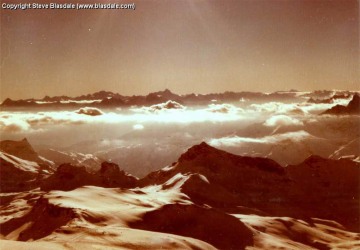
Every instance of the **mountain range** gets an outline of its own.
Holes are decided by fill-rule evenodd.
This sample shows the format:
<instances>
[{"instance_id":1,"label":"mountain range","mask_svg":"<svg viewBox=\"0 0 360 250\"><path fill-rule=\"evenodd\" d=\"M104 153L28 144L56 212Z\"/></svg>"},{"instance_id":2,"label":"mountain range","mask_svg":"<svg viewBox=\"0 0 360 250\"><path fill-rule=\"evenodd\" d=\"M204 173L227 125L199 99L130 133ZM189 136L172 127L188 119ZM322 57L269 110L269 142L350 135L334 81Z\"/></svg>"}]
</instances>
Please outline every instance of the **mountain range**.
<instances>
[{"instance_id":1,"label":"mountain range","mask_svg":"<svg viewBox=\"0 0 360 250\"><path fill-rule=\"evenodd\" d=\"M313 102L324 102L328 98L336 99L337 98L350 96L356 93L352 91L327 91L301 92L295 90L287 91L279 91L271 93L251 92L231 92L204 94L194 94L178 95L167 89L166 90L151 93L143 96L139 95L127 96L107 91L101 91L91 94L83 95L75 97L63 96L56 96L52 97L46 96L41 99L27 99L13 100L8 98L1 103L1 107L54 107L58 106L67 107L79 106L82 107L86 106L95 107L119 107L142 106L147 106L166 102L171 100L182 104L191 105L208 104L214 102L235 102L247 100L258 102L273 101L280 101L284 102L295 101L302 101L308 99Z\"/></svg>"}]
</instances>

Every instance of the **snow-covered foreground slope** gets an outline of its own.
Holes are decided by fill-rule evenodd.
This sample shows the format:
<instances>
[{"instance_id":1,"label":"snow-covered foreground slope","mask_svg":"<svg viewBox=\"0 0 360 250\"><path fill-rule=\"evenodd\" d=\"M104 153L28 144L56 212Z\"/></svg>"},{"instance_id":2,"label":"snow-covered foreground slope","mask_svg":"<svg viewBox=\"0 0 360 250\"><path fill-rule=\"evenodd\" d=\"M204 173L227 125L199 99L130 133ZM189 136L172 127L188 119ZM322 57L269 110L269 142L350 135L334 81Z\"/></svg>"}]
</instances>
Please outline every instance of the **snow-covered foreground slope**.
<instances>
[{"instance_id":1,"label":"snow-covered foreground slope","mask_svg":"<svg viewBox=\"0 0 360 250\"><path fill-rule=\"evenodd\" d=\"M238 218L253 231L254 237L254 246L247 248L250 249L356 249L360 247L360 236L359 234L346 231L342 226L334 221L324 220L313 218L308 222L288 217L265 217L254 215L244 215L234 214L232 215Z\"/></svg>"},{"instance_id":2,"label":"snow-covered foreground slope","mask_svg":"<svg viewBox=\"0 0 360 250\"><path fill-rule=\"evenodd\" d=\"M250 214L231 214L206 206L200 206L195 204L182 194L178 186L165 189L161 186L154 186L129 190L113 189L87 186L71 191L53 191L41 194L32 194L39 198L32 204L32 208L21 215L15 213L13 219L8 215L7 222L1 225L1 229L4 239L0 244L3 248L45 249L49 247L56 249L193 249L324 249L332 248L345 249L353 249L360 246L360 236L356 233L349 232L335 221L324 220L313 218L309 221L305 221L287 217L275 217ZM12 201L13 205L25 197L19 196ZM2 211L9 210L8 206L2 206Z\"/></svg>"},{"instance_id":3,"label":"snow-covered foreground slope","mask_svg":"<svg viewBox=\"0 0 360 250\"><path fill-rule=\"evenodd\" d=\"M183 195L173 190L161 191L151 188L132 190L109 189L97 187L83 187L69 192L53 191L42 195L27 214L14 219L7 220L1 227L2 234L7 240L36 241L23 244L11 241L2 241L0 244L5 247L23 247L27 249L39 247L53 247L61 249L68 249L72 247L79 249L175 249L214 249L211 245L199 240L169 234L133 229L127 224L141 219L142 215L148 211L155 210L166 204L177 202L183 204L192 204L185 200Z\"/></svg>"},{"instance_id":4,"label":"snow-covered foreground slope","mask_svg":"<svg viewBox=\"0 0 360 250\"><path fill-rule=\"evenodd\" d=\"M0 246L4 248L44 249L48 247L56 249L229 249L353 249L360 247L359 220L359 164L348 159L333 160L312 156L299 165L283 167L271 159L239 156L214 148L205 143L201 143L190 148L172 165L149 174L145 178L138 180L119 170L117 164L103 163L98 174L87 173L85 169L65 164L52 175L41 184L42 192L38 189L17 193L1 194L0 230L2 237ZM131 186L124 187L122 182L113 182L114 175L131 180Z\"/></svg>"}]
</instances>

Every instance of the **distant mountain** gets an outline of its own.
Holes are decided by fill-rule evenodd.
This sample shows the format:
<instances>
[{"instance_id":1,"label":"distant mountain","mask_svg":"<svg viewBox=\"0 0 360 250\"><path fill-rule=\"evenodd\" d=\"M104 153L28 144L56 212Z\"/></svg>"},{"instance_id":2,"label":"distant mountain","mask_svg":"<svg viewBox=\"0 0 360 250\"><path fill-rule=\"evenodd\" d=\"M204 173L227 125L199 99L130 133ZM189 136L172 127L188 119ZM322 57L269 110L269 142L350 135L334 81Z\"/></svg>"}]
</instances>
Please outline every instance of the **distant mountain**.
<instances>
[{"instance_id":1,"label":"distant mountain","mask_svg":"<svg viewBox=\"0 0 360 250\"><path fill-rule=\"evenodd\" d=\"M39 149L39 154L55 163L56 165L60 165L64 163L69 163L73 165L85 166L87 170L91 172L99 170L102 160L92 154L87 154L75 152L62 151L53 149L45 148L40 150Z\"/></svg>"},{"instance_id":2,"label":"distant mountain","mask_svg":"<svg viewBox=\"0 0 360 250\"><path fill-rule=\"evenodd\" d=\"M360 115L360 98L359 94L355 94L352 98L348 105L346 106L341 105L337 105L329 109L322 113L323 114L342 115L356 114Z\"/></svg>"},{"instance_id":3,"label":"distant mountain","mask_svg":"<svg viewBox=\"0 0 360 250\"><path fill-rule=\"evenodd\" d=\"M107 91L100 91L92 94L82 95L76 97L62 96L56 96L52 97L46 96L41 99L35 99L13 100L9 98L5 99L0 106L4 108L19 107L34 107L38 108L49 107L83 107L87 106L94 107L119 107L142 106L148 106L169 101L174 101L184 105L206 105L215 102L221 103L224 102L237 102L241 101L264 102L274 101L285 102L304 102L307 98L309 103L331 103L336 99L342 99L347 98L352 95L358 94L358 92L352 91L336 91L328 90L309 92L302 92L294 90L288 91L277 91L272 93L250 92L246 91L238 92L227 91L222 93L196 94L192 93L191 94L179 95L172 92L168 89L151 93L144 95L139 95L127 96Z\"/></svg>"},{"instance_id":4,"label":"distant mountain","mask_svg":"<svg viewBox=\"0 0 360 250\"><path fill-rule=\"evenodd\" d=\"M117 93L115 93L108 91L101 91L86 95L79 96L73 99L76 100L97 100L102 99L119 98L123 98L123 96Z\"/></svg>"},{"instance_id":5,"label":"distant mountain","mask_svg":"<svg viewBox=\"0 0 360 250\"><path fill-rule=\"evenodd\" d=\"M139 95L129 96L124 96L117 93L106 91L101 91L91 94L83 95L75 97L61 96L56 96L52 97L46 96L41 99L37 99L13 100L8 98L0 105L3 107L54 107L58 106L69 107L89 106L96 107L109 107L113 106L117 107L128 106L148 106L169 101L174 101L183 104L208 104L215 100L219 102L237 102L240 100L267 101L272 100L285 101L298 100L302 100L301 96L302 92L293 91L295 92L276 92L268 94L257 92L230 92L206 94L195 94L179 95L174 93L167 89L163 91L154 92L144 96Z\"/></svg>"},{"instance_id":6,"label":"distant mountain","mask_svg":"<svg viewBox=\"0 0 360 250\"><path fill-rule=\"evenodd\" d=\"M162 103L170 100L180 102L182 102L180 96L171 92L170 90L166 89L167 90L152 93L148 94L145 98L146 102L147 105Z\"/></svg>"}]
</instances>

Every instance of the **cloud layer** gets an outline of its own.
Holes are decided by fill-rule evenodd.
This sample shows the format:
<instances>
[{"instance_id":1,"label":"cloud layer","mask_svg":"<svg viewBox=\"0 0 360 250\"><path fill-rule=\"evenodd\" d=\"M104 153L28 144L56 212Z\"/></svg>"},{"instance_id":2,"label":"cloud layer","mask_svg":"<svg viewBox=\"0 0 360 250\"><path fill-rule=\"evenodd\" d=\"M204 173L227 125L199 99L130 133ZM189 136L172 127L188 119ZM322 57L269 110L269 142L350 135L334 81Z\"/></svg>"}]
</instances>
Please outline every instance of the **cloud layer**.
<instances>
[{"instance_id":1,"label":"cloud layer","mask_svg":"<svg viewBox=\"0 0 360 250\"><path fill-rule=\"evenodd\" d=\"M311 138L316 138L307 132L303 130L299 130L301 131L290 132L272 135L259 138L242 137L236 136L230 136L214 139L212 139L208 142L212 145L216 147L223 147L221 146L230 147L239 147L243 144L245 143L262 144L274 144L279 143L285 141L290 141L297 142Z\"/></svg>"},{"instance_id":2,"label":"cloud layer","mask_svg":"<svg viewBox=\"0 0 360 250\"><path fill-rule=\"evenodd\" d=\"M292 125L299 126L303 125L303 122L295 118L285 115L276 115L267 119L264 123L265 126L273 127L282 126L288 126Z\"/></svg>"},{"instance_id":3,"label":"cloud layer","mask_svg":"<svg viewBox=\"0 0 360 250\"><path fill-rule=\"evenodd\" d=\"M124 109L115 109L105 112L97 108L89 107L81 108L74 111L50 111L38 112L34 111L26 112L0 112L0 132L5 133L12 133L38 131L45 129L53 129L53 126L91 124L95 123L100 124L121 124L128 123L132 126L134 130L140 130L147 126L146 123L187 124L207 122L220 123L228 123L249 121L260 122L268 127L291 126L302 126L304 121L310 121L317 118L317 114L339 103L347 103L346 99L338 99L338 103L330 104L294 103L289 103L271 102L259 104L251 104L247 105L241 104L211 104L207 106L202 106L186 107L174 101L169 101L147 107ZM143 127L135 125L140 123Z\"/></svg>"}]
</instances>

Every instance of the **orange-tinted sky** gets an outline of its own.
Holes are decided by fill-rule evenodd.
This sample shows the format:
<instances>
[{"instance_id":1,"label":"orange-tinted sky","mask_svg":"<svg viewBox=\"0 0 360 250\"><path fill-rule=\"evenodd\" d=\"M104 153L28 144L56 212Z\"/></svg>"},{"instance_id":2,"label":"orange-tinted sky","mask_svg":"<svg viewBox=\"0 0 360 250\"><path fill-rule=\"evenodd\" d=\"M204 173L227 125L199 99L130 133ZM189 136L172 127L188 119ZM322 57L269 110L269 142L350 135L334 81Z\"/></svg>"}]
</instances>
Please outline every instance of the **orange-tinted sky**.
<instances>
[{"instance_id":1,"label":"orange-tinted sky","mask_svg":"<svg viewBox=\"0 0 360 250\"><path fill-rule=\"evenodd\" d=\"M356 0L324 1L220 1L192 0L168 1L141 1L137 0L135 11L115 10L36 10L18 11L1 10L1 101L8 97L15 99L21 98L40 97L47 95L68 95L72 96L94 92L100 90L109 90L128 95L133 94L143 94L168 88L177 93L202 93L230 91L270 91L294 89L304 90L327 89L359 89L359 5Z\"/></svg>"}]
</instances>

